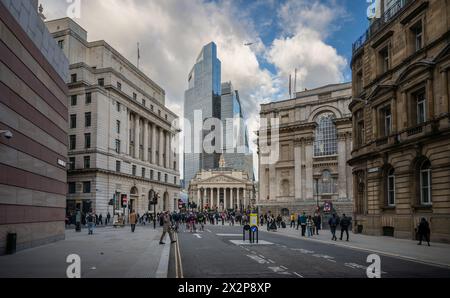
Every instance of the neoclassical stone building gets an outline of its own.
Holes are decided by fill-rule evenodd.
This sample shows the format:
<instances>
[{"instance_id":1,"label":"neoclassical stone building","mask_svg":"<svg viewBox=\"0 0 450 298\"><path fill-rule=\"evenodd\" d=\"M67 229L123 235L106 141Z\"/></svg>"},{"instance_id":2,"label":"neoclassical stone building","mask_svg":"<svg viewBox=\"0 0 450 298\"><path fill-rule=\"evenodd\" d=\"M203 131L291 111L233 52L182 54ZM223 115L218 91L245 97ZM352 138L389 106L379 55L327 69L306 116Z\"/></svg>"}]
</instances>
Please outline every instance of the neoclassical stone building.
<instances>
[{"instance_id":1,"label":"neoclassical stone building","mask_svg":"<svg viewBox=\"0 0 450 298\"><path fill-rule=\"evenodd\" d=\"M359 224L365 234L393 236L401 238L414 239L417 226L421 218L425 217L431 224L431 240L450 242L450 120L449 116L450 22L450 6L447 0L399 1L393 5L387 6L380 19L375 19L365 34L353 46L352 70L353 74L353 101L350 106L353 115L354 139L354 149L350 163L353 168L356 228Z\"/></svg>"},{"instance_id":2,"label":"neoclassical stone building","mask_svg":"<svg viewBox=\"0 0 450 298\"><path fill-rule=\"evenodd\" d=\"M270 122L271 118L279 119L279 142L274 145L275 140L267 142L267 132L260 129L258 142L259 152L259 195L258 204L261 212L269 212L285 214L305 212L312 215L319 207L322 212L325 206L334 206L334 212L351 214L353 205L352 200L352 189L351 168L347 165L347 161L350 157L352 146L352 130L351 115L348 106L351 101L351 83L346 83L326 86L303 92L297 93L295 99L261 105L261 118L266 118ZM263 162L264 157L268 154L269 147L279 151L279 157L277 162L269 164ZM324 213L329 216L333 210Z\"/></svg>"},{"instance_id":3,"label":"neoclassical stone building","mask_svg":"<svg viewBox=\"0 0 450 298\"><path fill-rule=\"evenodd\" d=\"M233 209L234 210L245 210L255 206L256 200L255 189L253 180L248 175L247 171L224 168L225 162L222 155L219 168L215 170L203 170L197 173L194 179L192 179L189 185L189 201L194 202L199 210L211 209L220 211Z\"/></svg>"},{"instance_id":4,"label":"neoclassical stone building","mask_svg":"<svg viewBox=\"0 0 450 298\"><path fill-rule=\"evenodd\" d=\"M180 186L178 157L172 149L172 143L177 132L171 124L178 117L165 106L165 91L134 65L104 41L87 42L87 32L70 18L45 22L56 42L68 57L70 64L70 72L67 84L69 88L68 109L69 126L68 131L68 181L67 212L71 213L78 209L87 212L91 209L104 216L108 211L112 214L113 210L124 210L127 214L132 208L141 214L149 210L149 200L154 194L159 196L157 211L177 209L178 205ZM127 200L126 208L122 208L124 199Z\"/></svg>"}]
</instances>

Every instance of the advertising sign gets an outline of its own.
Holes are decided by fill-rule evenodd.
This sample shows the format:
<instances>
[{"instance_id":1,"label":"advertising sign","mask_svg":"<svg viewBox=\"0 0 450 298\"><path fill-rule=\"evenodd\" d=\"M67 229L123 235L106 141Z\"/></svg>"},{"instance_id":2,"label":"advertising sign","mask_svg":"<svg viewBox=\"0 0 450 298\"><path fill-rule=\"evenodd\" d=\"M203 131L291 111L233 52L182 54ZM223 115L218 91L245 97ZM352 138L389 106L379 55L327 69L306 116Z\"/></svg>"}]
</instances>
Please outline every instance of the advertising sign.
<instances>
[{"instance_id":1,"label":"advertising sign","mask_svg":"<svg viewBox=\"0 0 450 298\"><path fill-rule=\"evenodd\" d=\"M250 214L250 224L253 228L253 226L258 226L258 214L254 213Z\"/></svg>"}]
</instances>

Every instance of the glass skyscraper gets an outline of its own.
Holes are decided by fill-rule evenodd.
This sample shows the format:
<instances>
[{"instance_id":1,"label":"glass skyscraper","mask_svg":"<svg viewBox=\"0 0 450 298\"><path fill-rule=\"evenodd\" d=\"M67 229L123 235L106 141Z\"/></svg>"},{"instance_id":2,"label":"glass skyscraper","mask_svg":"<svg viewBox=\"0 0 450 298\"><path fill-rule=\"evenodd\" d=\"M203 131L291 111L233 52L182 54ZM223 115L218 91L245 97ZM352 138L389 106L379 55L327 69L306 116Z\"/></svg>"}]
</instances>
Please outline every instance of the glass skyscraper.
<instances>
[{"instance_id":1,"label":"glass skyscraper","mask_svg":"<svg viewBox=\"0 0 450 298\"><path fill-rule=\"evenodd\" d=\"M243 119L243 114L238 92L234 90L231 83L221 83L221 63L217 56L217 46L213 42L203 47L189 76L189 88L185 93L184 118L191 123L189 140L185 140L184 171L185 189L189 187L190 182L200 170L211 170L219 168L220 154L224 153L226 167L238 170L245 170L251 179L254 179L253 166L253 157L249 150L248 135ZM195 120L201 124L210 117L221 119L224 131L222 140L215 140L216 144L221 144L221 152L213 153L206 153L203 149L203 139L212 131L206 131L200 128L194 127ZM227 131L234 136L235 142L226 142ZM197 110L202 112L202 119L195 119ZM227 123L226 119L235 119L233 124ZM200 154L195 148L200 148Z\"/></svg>"},{"instance_id":2,"label":"glass skyscraper","mask_svg":"<svg viewBox=\"0 0 450 298\"><path fill-rule=\"evenodd\" d=\"M185 92L184 113L184 118L190 122L191 126L190 144L185 141L184 168L184 178L187 189L190 182L200 169L213 169L217 168L220 157L219 153L208 154L204 152L202 147L204 136L211 132L203 130L196 132L194 127L195 111L201 111L203 120L213 117L220 119L221 78L221 63L217 56L217 47L214 42L204 46L198 57L194 66L189 75L189 89ZM196 152L195 148L201 148L202 153ZM197 132L201 138L194 138Z\"/></svg>"}]
</instances>

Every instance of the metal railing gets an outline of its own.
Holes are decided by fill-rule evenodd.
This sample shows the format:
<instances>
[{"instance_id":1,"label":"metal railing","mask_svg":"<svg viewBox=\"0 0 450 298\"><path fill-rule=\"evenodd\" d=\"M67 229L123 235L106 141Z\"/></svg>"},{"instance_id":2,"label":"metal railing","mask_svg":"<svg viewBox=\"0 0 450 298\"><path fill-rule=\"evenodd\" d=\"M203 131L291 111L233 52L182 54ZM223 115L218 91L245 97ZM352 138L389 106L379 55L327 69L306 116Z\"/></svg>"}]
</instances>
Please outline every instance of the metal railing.
<instances>
[{"instance_id":1,"label":"metal railing","mask_svg":"<svg viewBox=\"0 0 450 298\"><path fill-rule=\"evenodd\" d=\"M352 48L353 54L361 48L366 42L369 39L376 33L382 29L385 25L389 23L409 4L416 0L397 0L391 7L382 14L380 18L374 19L374 20L366 32L353 43Z\"/></svg>"}]
</instances>

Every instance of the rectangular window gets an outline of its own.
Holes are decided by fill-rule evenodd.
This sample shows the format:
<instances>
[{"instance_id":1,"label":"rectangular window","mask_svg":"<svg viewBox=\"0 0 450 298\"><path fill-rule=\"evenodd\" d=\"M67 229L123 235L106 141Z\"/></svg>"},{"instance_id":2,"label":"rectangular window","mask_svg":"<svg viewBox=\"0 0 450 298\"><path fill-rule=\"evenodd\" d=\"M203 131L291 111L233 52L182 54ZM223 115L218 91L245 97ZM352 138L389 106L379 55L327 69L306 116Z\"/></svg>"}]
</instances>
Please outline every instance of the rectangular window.
<instances>
[{"instance_id":1,"label":"rectangular window","mask_svg":"<svg viewBox=\"0 0 450 298\"><path fill-rule=\"evenodd\" d=\"M121 133L121 121L117 120L116 123L116 133L119 134Z\"/></svg>"},{"instance_id":2,"label":"rectangular window","mask_svg":"<svg viewBox=\"0 0 450 298\"><path fill-rule=\"evenodd\" d=\"M391 107L387 107L382 110L382 111L384 119L384 136L387 137L391 135L392 129L392 120Z\"/></svg>"},{"instance_id":3,"label":"rectangular window","mask_svg":"<svg viewBox=\"0 0 450 298\"><path fill-rule=\"evenodd\" d=\"M388 176L388 205L391 206L395 206L395 177L393 174Z\"/></svg>"},{"instance_id":4,"label":"rectangular window","mask_svg":"<svg viewBox=\"0 0 450 298\"><path fill-rule=\"evenodd\" d=\"M121 105L118 101L116 107L117 108L117 112L119 112L120 114L121 110Z\"/></svg>"},{"instance_id":5,"label":"rectangular window","mask_svg":"<svg viewBox=\"0 0 450 298\"><path fill-rule=\"evenodd\" d=\"M178 177L174 176L174 183L176 186L177 182L177 178Z\"/></svg>"},{"instance_id":6,"label":"rectangular window","mask_svg":"<svg viewBox=\"0 0 450 298\"><path fill-rule=\"evenodd\" d=\"M58 46L61 50L62 49L64 48L64 40L59 40L58 42Z\"/></svg>"},{"instance_id":7,"label":"rectangular window","mask_svg":"<svg viewBox=\"0 0 450 298\"><path fill-rule=\"evenodd\" d=\"M77 116L76 114L72 114L71 116L70 114L70 127L71 129L75 129L76 128Z\"/></svg>"},{"instance_id":8,"label":"rectangular window","mask_svg":"<svg viewBox=\"0 0 450 298\"><path fill-rule=\"evenodd\" d=\"M120 173L121 171L121 162L120 161L116 161L116 172Z\"/></svg>"},{"instance_id":9,"label":"rectangular window","mask_svg":"<svg viewBox=\"0 0 450 298\"><path fill-rule=\"evenodd\" d=\"M390 66L389 55L389 51L388 47L386 47L379 52L380 66L380 70L381 74L382 74L388 71Z\"/></svg>"},{"instance_id":10,"label":"rectangular window","mask_svg":"<svg viewBox=\"0 0 450 298\"><path fill-rule=\"evenodd\" d=\"M70 135L69 138L69 150L75 150L76 148L76 135Z\"/></svg>"},{"instance_id":11,"label":"rectangular window","mask_svg":"<svg viewBox=\"0 0 450 298\"><path fill-rule=\"evenodd\" d=\"M425 170L421 170L420 176L421 194L421 204L426 205L430 205L431 203L431 173L430 169L423 169Z\"/></svg>"},{"instance_id":12,"label":"rectangular window","mask_svg":"<svg viewBox=\"0 0 450 298\"><path fill-rule=\"evenodd\" d=\"M365 128L364 121L359 121L357 125L357 143L358 147L363 145L365 142Z\"/></svg>"},{"instance_id":13,"label":"rectangular window","mask_svg":"<svg viewBox=\"0 0 450 298\"><path fill-rule=\"evenodd\" d=\"M154 178L154 170L150 170L150 179L153 180Z\"/></svg>"},{"instance_id":14,"label":"rectangular window","mask_svg":"<svg viewBox=\"0 0 450 298\"><path fill-rule=\"evenodd\" d=\"M71 106L76 106L77 104L77 95L72 95L71 98Z\"/></svg>"},{"instance_id":15,"label":"rectangular window","mask_svg":"<svg viewBox=\"0 0 450 298\"><path fill-rule=\"evenodd\" d=\"M116 139L115 144L115 152L119 154L121 153L121 141L118 139Z\"/></svg>"},{"instance_id":16,"label":"rectangular window","mask_svg":"<svg viewBox=\"0 0 450 298\"><path fill-rule=\"evenodd\" d=\"M85 127L91 127L91 112L87 112L86 114L85 112Z\"/></svg>"},{"instance_id":17,"label":"rectangular window","mask_svg":"<svg viewBox=\"0 0 450 298\"><path fill-rule=\"evenodd\" d=\"M150 108L153 113L154 110L154 106L152 105L151 104Z\"/></svg>"},{"instance_id":18,"label":"rectangular window","mask_svg":"<svg viewBox=\"0 0 450 298\"><path fill-rule=\"evenodd\" d=\"M161 172L158 172L158 181L161 181Z\"/></svg>"},{"instance_id":19,"label":"rectangular window","mask_svg":"<svg viewBox=\"0 0 450 298\"><path fill-rule=\"evenodd\" d=\"M75 167L76 161L75 157L70 157L69 160L69 170L75 170Z\"/></svg>"},{"instance_id":20,"label":"rectangular window","mask_svg":"<svg viewBox=\"0 0 450 298\"><path fill-rule=\"evenodd\" d=\"M144 99L142 99L142 104L145 108L146 104L146 100Z\"/></svg>"},{"instance_id":21,"label":"rectangular window","mask_svg":"<svg viewBox=\"0 0 450 298\"><path fill-rule=\"evenodd\" d=\"M136 102L137 98L137 94L135 93L133 93L133 100L135 100Z\"/></svg>"},{"instance_id":22,"label":"rectangular window","mask_svg":"<svg viewBox=\"0 0 450 298\"><path fill-rule=\"evenodd\" d=\"M414 47L415 51L418 51L422 49L423 47L423 30L422 21L419 21L418 23L411 27L411 29L413 37Z\"/></svg>"},{"instance_id":23,"label":"rectangular window","mask_svg":"<svg viewBox=\"0 0 450 298\"><path fill-rule=\"evenodd\" d=\"M91 193L91 182L89 181L85 181L87 182L83 182L83 193Z\"/></svg>"},{"instance_id":24,"label":"rectangular window","mask_svg":"<svg viewBox=\"0 0 450 298\"><path fill-rule=\"evenodd\" d=\"M142 168L141 170L141 174L142 178L145 178L145 168Z\"/></svg>"},{"instance_id":25,"label":"rectangular window","mask_svg":"<svg viewBox=\"0 0 450 298\"><path fill-rule=\"evenodd\" d=\"M85 102L86 104L90 104L92 101L92 94L90 93L86 93L86 98Z\"/></svg>"},{"instance_id":26,"label":"rectangular window","mask_svg":"<svg viewBox=\"0 0 450 298\"><path fill-rule=\"evenodd\" d=\"M77 74L71 74L71 83L73 83L77 82Z\"/></svg>"},{"instance_id":27,"label":"rectangular window","mask_svg":"<svg viewBox=\"0 0 450 298\"><path fill-rule=\"evenodd\" d=\"M132 175L135 176L136 176L137 167L134 165L132 167Z\"/></svg>"},{"instance_id":28,"label":"rectangular window","mask_svg":"<svg viewBox=\"0 0 450 298\"><path fill-rule=\"evenodd\" d=\"M91 148L91 135L92 134L88 133L86 134L85 135L85 149L87 149Z\"/></svg>"},{"instance_id":29,"label":"rectangular window","mask_svg":"<svg viewBox=\"0 0 450 298\"><path fill-rule=\"evenodd\" d=\"M84 169L90 169L90 156L85 156L84 159Z\"/></svg>"},{"instance_id":30,"label":"rectangular window","mask_svg":"<svg viewBox=\"0 0 450 298\"><path fill-rule=\"evenodd\" d=\"M421 124L426 122L427 121L426 112L426 103L425 92L420 92L415 95L416 100L417 118L417 124Z\"/></svg>"},{"instance_id":31,"label":"rectangular window","mask_svg":"<svg viewBox=\"0 0 450 298\"><path fill-rule=\"evenodd\" d=\"M164 179L165 183L168 183L168 176L169 175L165 174L165 181Z\"/></svg>"},{"instance_id":32,"label":"rectangular window","mask_svg":"<svg viewBox=\"0 0 450 298\"><path fill-rule=\"evenodd\" d=\"M69 182L68 185L68 193L71 194L75 194L76 192L76 183L74 182Z\"/></svg>"},{"instance_id":33,"label":"rectangular window","mask_svg":"<svg viewBox=\"0 0 450 298\"><path fill-rule=\"evenodd\" d=\"M99 80L98 78L98 85L100 86L104 86L105 80L104 82L104 78L100 78Z\"/></svg>"}]
</instances>

